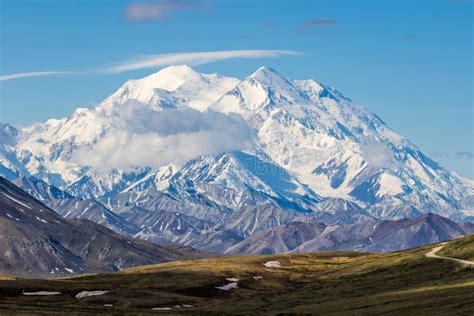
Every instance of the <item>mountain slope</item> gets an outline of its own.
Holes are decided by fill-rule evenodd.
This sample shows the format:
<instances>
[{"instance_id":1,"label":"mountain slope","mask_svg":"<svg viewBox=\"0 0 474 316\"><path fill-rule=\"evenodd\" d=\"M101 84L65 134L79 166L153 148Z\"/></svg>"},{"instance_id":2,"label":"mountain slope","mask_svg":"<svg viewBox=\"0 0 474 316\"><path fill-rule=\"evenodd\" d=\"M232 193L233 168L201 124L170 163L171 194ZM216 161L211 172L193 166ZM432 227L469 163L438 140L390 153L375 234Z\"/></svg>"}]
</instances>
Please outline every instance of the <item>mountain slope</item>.
<instances>
[{"instance_id":1,"label":"mountain slope","mask_svg":"<svg viewBox=\"0 0 474 316\"><path fill-rule=\"evenodd\" d=\"M66 220L43 204L15 186L7 180L0 177L0 233L1 237L0 252L2 256L0 263L0 271L4 274L27 276L62 274L76 274L103 271L114 271L135 265L196 257L201 253L184 247L166 246L159 246L142 241L123 237L99 225L89 221L75 220Z\"/></svg>"},{"instance_id":2,"label":"mountain slope","mask_svg":"<svg viewBox=\"0 0 474 316\"><path fill-rule=\"evenodd\" d=\"M393 218L410 216L412 211L406 212L406 204L422 212L437 212L450 217L459 206L464 194L472 197L473 189L471 184L446 170L420 152L417 147L390 129L381 119L345 97L337 91L311 80L302 81L285 78L272 69L263 67L240 83L212 106L213 110L242 115L252 127L258 130L259 143L273 160L291 172L297 175L299 180L321 195L353 200L366 205L368 210L375 216Z\"/></svg>"},{"instance_id":3,"label":"mountain slope","mask_svg":"<svg viewBox=\"0 0 474 316\"><path fill-rule=\"evenodd\" d=\"M41 201L58 200L70 200L74 199L74 196L47 183L34 177L24 178L26 177L19 177L11 181L12 183L23 190L30 195L36 199Z\"/></svg>"},{"instance_id":4,"label":"mountain slope","mask_svg":"<svg viewBox=\"0 0 474 316\"><path fill-rule=\"evenodd\" d=\"M75 198L71 198L69 199L60 199L48 200L44 202L49 207L65 218L76 219L83 219L97 223L106 227L122 235L128 236L132 236L141 230L131 222L130 222L113 212L96 200L90 199L83 200Z\"/></svg>"},{"instance_id":5,"label":"mountain slope","mask_svg":"<svg viewBox=\"0 0 474 316\"><path fill-rule=\"evenodd\" d=\"M0 175L10 180L14 180L21 176L26 176L29 174L23 164L20 160L15 151L14 146L17 145L20 131L8 124L0 123Z\"/></svg>"}]
</instances>

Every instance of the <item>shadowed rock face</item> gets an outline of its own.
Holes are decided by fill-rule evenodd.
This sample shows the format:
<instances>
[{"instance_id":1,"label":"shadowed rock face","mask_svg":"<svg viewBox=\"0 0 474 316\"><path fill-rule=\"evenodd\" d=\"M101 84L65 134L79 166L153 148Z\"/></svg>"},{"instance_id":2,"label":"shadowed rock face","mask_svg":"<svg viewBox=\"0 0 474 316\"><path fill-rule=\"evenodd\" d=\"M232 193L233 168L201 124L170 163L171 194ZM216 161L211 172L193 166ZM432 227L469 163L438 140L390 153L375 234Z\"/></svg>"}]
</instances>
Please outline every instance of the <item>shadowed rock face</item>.
<instances>
[{"instance_id":1,"label":"shadowed rock face","mask_svg":"<svg viewBox=\"0 0 474 316\"><path fill-rule=\"evenodd\" d=\"M314 239L322 233L326 227L326 225L319 223L312 224L297 222L293 222L286 225L256 233L252 235L244 241L227 250L228 253L243 254L269 254L290 252L297 247L306 241Z\"/></svg>"},{"instance_id":2,"label":"shadowed rock face","mask_svg":"<svg viewBox=\"0 0 474 316\"><path fill-rule=\"evenodd\" d=\"M5 179L0 177L0 273L21 276L53 276L59 274L75 274L105 271L115 271L132 266L199 257L204 254L190 248L178 246L160 246L144 241L123 237L100 225L86 220L71 220L65 219Z\"/></svg>"},{"instance_id":3,"label":"shadowed rock face","mask_svg":"<svg viewBox=\"0 0 474 316\"><path fill-rule=\"evenodd\" d=\"M275 228L253 234L243 241L227 250L228 254L260 254L294 252L307 252L333 250L346 250L376 252L387 252L401 250L452 239L474 232L474 225L468 223L458 224L441 216L430 213L411 219L404 219L395 221L387 220L369 220L361 223L349 225L328 225L317 223L292 223Z\"/></svg>"}]
</instances>

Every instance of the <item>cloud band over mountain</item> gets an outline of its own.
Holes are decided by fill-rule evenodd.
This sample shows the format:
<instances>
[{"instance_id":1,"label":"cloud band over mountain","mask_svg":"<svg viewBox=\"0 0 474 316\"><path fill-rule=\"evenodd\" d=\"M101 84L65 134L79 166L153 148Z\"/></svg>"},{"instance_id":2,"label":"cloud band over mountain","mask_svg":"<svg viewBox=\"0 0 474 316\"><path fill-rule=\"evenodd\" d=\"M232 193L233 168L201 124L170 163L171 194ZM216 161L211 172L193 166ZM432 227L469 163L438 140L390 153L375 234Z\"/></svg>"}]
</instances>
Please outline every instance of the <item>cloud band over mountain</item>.
<instances>
[{"instance_id":1,"label":"cloud band over mountain","mask_svg":"<svg viewBox=\"0 0 474 316\"><path fill-rule=\"evenodd\" d=\"M269 58L273 58L285 56L295 56L302 55L300 52L288 50L230 50L228 51L192 52L188 52L161 54L150 56L142 57L111 65L102 66L92 70L76 71L50 71L30 72L16 73L0 75L0 82L5 81L30 77L47 76L53 76L71 74L110 74L119 73L142 69L150 69L179 64L200 65L220 61L232 59Z\"/></svg>"},{"instance_id":2,"label":"cloud band over mountain","mask_svg":"<svg viewBox=\"0 0 474 316\"><path fill-rule=\"evenodd\" d=\"M92 148L88 146L79 147L72 157L73 162L99 169L103 168L110 169L116 168L126 170L145 165L155 168L170 164L177 165L203 155L211 155L219 153L251 148L253 144L252 132L244 120L235 115L228 115L212 111L200 112L189 108L173 109L159 112L151 111L148 107L138 104L129 103L121 107L121 115L114 123L114 127L102 138L97 141Z\"/></svg>"},{"instance_id":3,"label":"cloud band over mountain","mask_svg":"<svg viewBox=\"0 0 474 316\"><path fill-rule=\"evenodd\" d=\"M179 64L200 65L223 60L242 58L246 59L255 58L276 57L302 55L299 52L286 50L234 50L230 51L195 52L163 54L141 58L114 65L101 69L101 71L112 73L117 73L130 71L140 69L154 68L163 66L167 66Z\"/></svg>"}]
</instances>

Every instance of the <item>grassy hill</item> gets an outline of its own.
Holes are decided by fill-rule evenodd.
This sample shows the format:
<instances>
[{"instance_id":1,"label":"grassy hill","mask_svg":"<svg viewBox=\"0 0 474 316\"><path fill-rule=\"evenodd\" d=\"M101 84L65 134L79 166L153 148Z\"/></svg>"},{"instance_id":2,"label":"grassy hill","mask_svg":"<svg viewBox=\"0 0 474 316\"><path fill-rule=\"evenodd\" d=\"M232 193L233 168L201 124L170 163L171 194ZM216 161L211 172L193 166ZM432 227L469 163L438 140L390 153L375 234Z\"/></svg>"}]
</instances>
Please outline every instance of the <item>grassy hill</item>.
<instances>
[{"instance_id":1,"label":"grassy hill","mask_svg":"<svg viewBox=\"0 0 474 316\"><path fill-rule=\"evenodd\" d=\"M474 261L474 235L470 235L463 238L456 239L451 241L444 247L440 250L439 255L458 258L467 260Z\"/></svg>"},{"instance_id":2,"label":"grassy hill","mask_svg":"<svg viewBox=\"0 0 474 316\"><path fill-rule=\"evenodd\" d=\"M99 274L59 280L27 280L21 279L0 281L0 314L13 311L28 313L41 313L50 314L68 312L68 314L125 312L139 314L153 312L151 308L171 308L160 313L204 313L213 312L217 314L234 313L248 314L253 313L304 313L344 315L373 314L409 314L444 315L449 314L472 315L474 308L474 269L451 261L424 257L436 244L406 251L387 254L366 254L343 252L332 252L262 256L230 257L174 262L128 269L118 273ZM449 254L472 256L473 235L447 243L445 247ZM109 290L105 295L76 299L74 295L83 290ZM21 296L22 291L60 291L60 296ZM231 283L225 278L238 278L237 287L226 291L215 288ZM269 261L279 261L281 268L264 266Z\"/></svg>"}]
</instances>

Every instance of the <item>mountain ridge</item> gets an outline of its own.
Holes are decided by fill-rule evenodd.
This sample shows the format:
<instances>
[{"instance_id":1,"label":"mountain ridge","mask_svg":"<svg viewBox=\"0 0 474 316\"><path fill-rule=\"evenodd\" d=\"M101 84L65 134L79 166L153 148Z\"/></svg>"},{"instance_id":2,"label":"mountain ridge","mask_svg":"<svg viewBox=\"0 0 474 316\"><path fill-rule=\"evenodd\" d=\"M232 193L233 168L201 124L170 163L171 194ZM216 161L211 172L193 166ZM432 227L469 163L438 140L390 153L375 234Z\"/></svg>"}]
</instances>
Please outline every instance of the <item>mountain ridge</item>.
<instances>
[{"instance_id":1,"label":"mountain ridge","mask_svg":"<svg viewBox=\"0 0 474 316\"><path fill-rule=\"evenodd\" d=\"M474 224L458 224L433 213L428 213L412 219L402 219L394 221L388 220L379 221L374 220L348 225L329 225L321 223L312 223L292 222L288 224L255 233L239 243L229 248L225 253L235 255L245 255L309 252L328 251L386 252L400 251L439 242L450 240L474 233Z\"/></svg>"},{"instance_id":2,"label":"mountain ridge","mask_svg":"<svg viewBox=\"0 0 474 316\"><path fill-rule=\"evenodd\" d=\"M54 207L68 209L63 214L78 216L85 210L91 213L86 217L113 229L134 231L138 228L119 224L108 212L127 215L144 225L136 234L158 240L168 238L194 244L195 240L185 240L174 234L182 230L154 233L152 219L165 218L174 223L181 216L206 227L219 227L213 234L246 238L253 233L301 219L305 222L323 218L328 223L352 224L372 218L397 219L435 213L458 221L473 221L474 183L450 172L422 153L415 145L392 130L377 116L332 88L313 80L294 80L281 75L274 69L263 67L243 80L211 74L199 74L188 66L167 67L145 78L129 81L94 109L78 109L68 117L17 130L2 124L0 131L5 142L0 143L0 172L12 180L33 177L55 187L80 200L96 201L97 208L87 208L87 202L69 203L63 200L51 202ZM194 227L191 235L200 240L207 234ZM147 224L140 217L151 219Z\"/></svg>"},{"instance_id":3,"label":"mountain ridge","mask_svg":"<svg viewBox=\"0 0 474 316\"><path fill-rule=\"evenodd\" d=\"M97 272L116 271L128 267L150 263L201 257L206 255L191 248L180 246L160 246L141 240L121 236L106 228L91 221L80 219L65 219L45 205L17 187L4 178L0 176L0 233L2 240L0 251L3 255L0 261L0 271L4 274L20 276L38 276L69 275Z\"/></svg>"}]
</instances>

